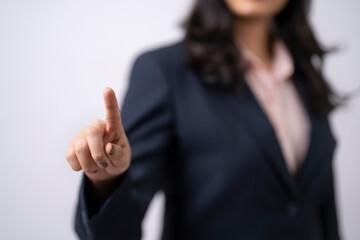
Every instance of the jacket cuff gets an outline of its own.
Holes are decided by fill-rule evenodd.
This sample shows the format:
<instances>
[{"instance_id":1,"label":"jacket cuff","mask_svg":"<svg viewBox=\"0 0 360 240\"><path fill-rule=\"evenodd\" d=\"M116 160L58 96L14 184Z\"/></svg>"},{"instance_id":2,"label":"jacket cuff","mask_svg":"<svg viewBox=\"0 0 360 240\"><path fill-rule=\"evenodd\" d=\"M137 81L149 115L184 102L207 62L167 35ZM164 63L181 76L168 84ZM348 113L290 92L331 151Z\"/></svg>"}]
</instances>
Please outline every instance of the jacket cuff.
<instances>
[{"instance_id":1,"label":"jacket cuff","mask_svg":"<svg viewBox=\"0 0 360 240\"><path fill-rule=\"evenodd\" d=\"M130 184L130 179L128 171L126 170L118 180L117 186L108 198L102 202L94 202L94 200L91 196L91 188L90 181L84 173L82 180L79 193L79 208L83 229L88 237L91 239L117 239L121 236L126 236L128 240L133 238L133 234L138 231L134 231L135 216L133 202L131 199ZM118 237L113 235L118 232Z\"/></svg>"}]
</instances>

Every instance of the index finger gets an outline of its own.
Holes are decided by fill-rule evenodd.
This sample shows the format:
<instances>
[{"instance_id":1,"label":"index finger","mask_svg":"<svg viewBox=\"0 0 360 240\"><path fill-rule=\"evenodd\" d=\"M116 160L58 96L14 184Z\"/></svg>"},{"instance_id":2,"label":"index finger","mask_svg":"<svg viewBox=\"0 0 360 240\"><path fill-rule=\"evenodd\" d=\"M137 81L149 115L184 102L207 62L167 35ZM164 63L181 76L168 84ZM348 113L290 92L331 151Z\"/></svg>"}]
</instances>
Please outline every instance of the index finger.
<instances>
[{"instance_id":1,"label":"index finger","mask_svg":"<svg viewBox=\"0 0 360 240\"><path fill-rule=\"evenodd\" d=\"M106 88L103 93L104 101L106 109L106 123L108 127L108 130L112 131L121 128L121 116L116 96L112 88Z\"/></svg>"}]
</instances>

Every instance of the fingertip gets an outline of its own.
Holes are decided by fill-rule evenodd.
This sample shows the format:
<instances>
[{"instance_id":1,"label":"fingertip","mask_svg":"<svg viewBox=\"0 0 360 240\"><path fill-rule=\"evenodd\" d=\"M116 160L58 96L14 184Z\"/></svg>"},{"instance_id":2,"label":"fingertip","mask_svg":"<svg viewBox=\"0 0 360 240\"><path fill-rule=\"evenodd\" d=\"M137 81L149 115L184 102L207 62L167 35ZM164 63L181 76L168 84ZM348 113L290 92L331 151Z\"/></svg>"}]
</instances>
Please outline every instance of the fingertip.
<instances>
[{"instance_id":1,"label":"fingertip","mask_svg":"<svg viewBox=\"0 0 360 240\"><path fill-rule=\"evenodd\" d=\"M117 108L118 105L116 95L113 89L109 87L107 88L105 88L103 92L103 96L106 108L112 109L113 108Z\"/></svg>"},{"instance_id":2,"label":"fingertip","mask_svg":"<svg viewBox=\"0 0 360 240\"><path fill-rule=\"evenodd\" d=\"M110 94L114 93L114 90L110 87L106 87L103 91L104 96Z\"/></svg>"},{"instance_id":3,"label":"fingertip","mask_svg":"<svg viewBox=\"0 0 360 240\"><path fill-rule=\"evenodd\" d=\"M69 164L73 171L78 171L82 170L82 168L78 161L76 160L77 161L73 160L72 160L67 162L69 163Z\"/></svg>"}]
</instances>

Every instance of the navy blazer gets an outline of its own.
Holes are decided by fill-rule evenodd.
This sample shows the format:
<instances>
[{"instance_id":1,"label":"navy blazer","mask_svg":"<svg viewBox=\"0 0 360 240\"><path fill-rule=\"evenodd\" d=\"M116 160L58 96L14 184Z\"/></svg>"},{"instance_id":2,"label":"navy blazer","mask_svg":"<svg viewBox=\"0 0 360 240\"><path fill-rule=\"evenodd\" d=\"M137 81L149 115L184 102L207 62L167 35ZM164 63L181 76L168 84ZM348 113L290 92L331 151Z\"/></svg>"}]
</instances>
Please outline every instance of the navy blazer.
<instances>
[{"instance_id":1,"label":"navy blazer","mask_svg":"<svg viewBox=\"0 0 360 240\"><path fill-rule=\"evenodd\" d=\"M231 239L260 240L264 239L285 240L331 240L340 239L338 228L332 163L336 140L331 131L327 116L318 114L311 110L307 95L298 70L293 77L297 89L311 121L311 136L308 150L302 166L295 178L288 172L283 154L273 128L248 86L244 80L239 94L234 94L208 87L187 64L188 56L182 40L160 48L149 50L139 55L133 63L128 90L120 108L123 125L132 149L132 162L130 167L119 179L117 187L110 197L98 206L91 194L89 179L83 174L75 220L75 229L80 239L141 239L141 223L148 205L157 191L163 191L166 199L162 239L201 240L222 240Z\"/></svg>"}]
</instances>

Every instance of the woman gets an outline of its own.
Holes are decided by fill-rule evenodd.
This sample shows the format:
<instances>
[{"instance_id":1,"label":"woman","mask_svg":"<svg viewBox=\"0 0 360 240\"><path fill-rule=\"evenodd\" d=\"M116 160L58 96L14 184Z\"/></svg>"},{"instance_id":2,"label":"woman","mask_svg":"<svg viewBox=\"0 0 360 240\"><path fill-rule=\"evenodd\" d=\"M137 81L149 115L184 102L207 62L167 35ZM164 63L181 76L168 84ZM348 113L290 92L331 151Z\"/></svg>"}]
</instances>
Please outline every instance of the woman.
<instances>
[{"instance_id":1,"label":"woman","mask_svg":"<svg viewBox=\"0 0 360 240\"><path fill-rule=\"evenodd\" d=\"M331 131L327 116L335 108L334 94L324 79L321 70L322 59L326 52L319 45L307 21L308 1L268 0L198 0L185 25L186 35L182 41L141 54L134 63L131 74L129 87L120 112L114 92L110 88L103 91L106 110L106 121L98 120L83 129L72 141L67 151L67 159L72 169L84 171L76 215L76 231L81 239L139 239L141 235L141 222L150 201L156 191L164 191L166 198L163 239L315 239L339 239L332 164L333 153L336 143Z\"/></svg>"}]
</instances>

